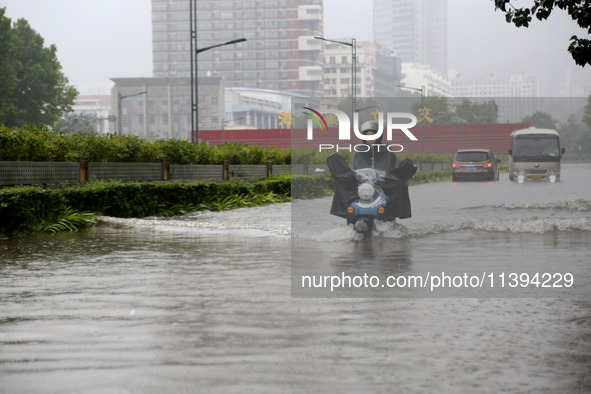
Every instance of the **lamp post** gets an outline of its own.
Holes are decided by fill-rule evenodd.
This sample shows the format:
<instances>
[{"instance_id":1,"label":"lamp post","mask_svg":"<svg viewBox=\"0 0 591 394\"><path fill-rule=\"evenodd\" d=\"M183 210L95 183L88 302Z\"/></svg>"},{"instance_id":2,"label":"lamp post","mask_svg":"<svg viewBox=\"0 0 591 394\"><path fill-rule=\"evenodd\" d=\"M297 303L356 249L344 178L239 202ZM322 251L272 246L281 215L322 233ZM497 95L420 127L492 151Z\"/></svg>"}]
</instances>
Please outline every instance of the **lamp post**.
<instances>
[{"instance_id":1,"label":"lamp post","mask_svg":"<svg viewBox=\"0 0 591 394\"><path fill-rule=\"evenodd\" d=\"M418 91L421 93L421 101L422 105L424 105L425 99L425 87L423 84L420 89L418 88L413 87L409 87L402 85L395 85L398 87L404 89L406 89Z\"/></svg>"},{"instance_id":2,"label":"lamp post","mask_svg":"<svg viewBox=\"0 0 591 394\"><path fill-rule=\"evenodd\" d=\"M372 105L372 106L365 107L357 110L357 112L360 112L368 109L377 108L377 106L376 105Z\"/></svg>"},{"instance_id":3,"label":"lamp post","mask_svg":"<svg viewBox=\"0 0 591 394\"><path fill-rule=\"evenodd\" d=\"M350 43L348 42L328 39L318 36L314 36L315 39L323 40L323 41L336 43L344 45L350 46L352 51L352 63L351 74L352 82L351 80L352 86L352 117L355 112L356 108L356 39L352 38Z\"/></svg>"},{"instance_id":4,"label":"lamp post","mask_svg":"<svg viewBox=\"0 0 591 394\"><path fill-rule=\"evenodd\" d=\"M235 44L247 41L247 38L240 38L202 48L196 48L196 17L194 23L191 19L191 25L195 24L195 30L191 32L191 39L192 37L191 46L191 85L195 90L191 89L191 105L192 113L191 120L193 136L192 137L193 143L198 143L198 127L199 129L198 120L198 77L197 54L217 47ZM194 12L191 9L191 14L192 20ZM192 42L194 38L195 43ZM191 6L193 3L191 0Z\"/></svg>"},{"instance_id":5,"label":"lamp post","mask_svg":"<svg viewBox=\"0 0 591 394\"><path fill-rule=\"evenodd\" d=\"M147 91L142 91L144 92L140 92L133 94L122 96L121 93L118 93L118 113L117 117L118 123L118 128L117 132L122 135L122 123L121 119L122 105L121 103L123 99L130 97L146 94L149 92Z\"/></svg>"},{"instance_id":6,"label":"lamp post","mask_svg":"<svg viewBox=\"0 0 591 394\"><path fill-rule=\"evenodd\" d=\"M197 54L204 51L217 47L234 44L247 41L247 39L245 38L241 38L233 40L224 43L212 45L210 46L198 49L196 51Z\"/></svg>"},{"instance_id":7,"label":"lamp post","mask_svg":"<svg viewBox=\"0 0 591 394\"><path fill-rule=\"evenodd\" d=\"M415 87L409 87L402 85L397 85L397 87L405 89L419 91L421 94L421 104L424 110L425 104L425 87L423 84L420 89ZM423 124L421 121L420 127L420 131L421 143L420 141L421 148L421 152L424 152L424 138L425 140L424 133Z\"/></svg>"}]
</instances>

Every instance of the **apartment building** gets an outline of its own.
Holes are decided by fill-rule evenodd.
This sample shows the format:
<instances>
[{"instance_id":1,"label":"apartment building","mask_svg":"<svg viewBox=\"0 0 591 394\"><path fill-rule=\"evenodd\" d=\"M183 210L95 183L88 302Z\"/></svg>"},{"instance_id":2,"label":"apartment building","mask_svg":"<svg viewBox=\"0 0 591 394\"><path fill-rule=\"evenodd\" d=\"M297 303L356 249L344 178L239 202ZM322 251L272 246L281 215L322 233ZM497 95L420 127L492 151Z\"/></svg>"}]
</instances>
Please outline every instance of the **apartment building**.
<instances>
[{"instance_id":1,"label":"apartment building","mask_svg":"<svg viewBox=\"0 0 591 394\"><path fill-rule=\"evenodd\" d=\"M223 0L212 1L198 0L195 3L197 23L197 48L204 48L240 38L247 38L246 42L216 48L199 53L197 59L199 77L215 76L223 78L226 87L241 87L287 91L311 96L323 94L321 43L312 38L323 34L323 17L322 0L235 1ZM152 0L153 48L153 71L155 77L189 77L191 72L190 51L190 0Z\"/></svg>"}]
</instances>

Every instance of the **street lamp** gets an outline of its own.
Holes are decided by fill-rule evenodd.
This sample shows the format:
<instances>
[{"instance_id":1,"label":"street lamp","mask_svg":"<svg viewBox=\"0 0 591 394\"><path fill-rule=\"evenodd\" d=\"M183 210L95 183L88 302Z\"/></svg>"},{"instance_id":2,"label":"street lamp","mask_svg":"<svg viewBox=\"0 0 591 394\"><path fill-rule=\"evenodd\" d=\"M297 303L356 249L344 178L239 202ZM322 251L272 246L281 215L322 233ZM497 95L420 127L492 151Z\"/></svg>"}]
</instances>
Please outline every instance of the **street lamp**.
<instances>
[{"instance_id":1,"label":"street lamp","mask_svg":"<svg viewBox=\"0 0 591 394\"><path fill-rule=\"evenodd\" d=\"M424 110L425 104L425 87L423 84L420 89L415 87L409 87L402 85L397 85L397 87L405 89L418 91L421 92L421 104ZM424 151L424 147L423 142L424 144L424 136L423 123L421 123L420 128L420 132L421 140L420 144L422 153Z\"/></svg>"},{"instance_id":2,"label":"street lamp","mask_svg":"<svg viewBox=\"0 0 591 394\"><path fill-rule=\"evenodd\" d=\"M191 9L191 27L195 30L191 32L191 86L194 87L194 92L191 88L191 107L192 111L191 122L193 134L192 138L194 143L198 143L198 91L198 77L197 54L217 47L235 44L247 41L247 38L240 38L202 48L196 48L196 16L194 17L194 13ZM193 5L192 0L190 5ZM192 43L194 39L195 43Z\"/></svg>"},{"instance_id":3,"label":"street lamp","mask_svg":"<svg viewBox=\"0 0 591 394\"><path fill-rule=\"evenodd\" d=\"M196 50L196 52L197 54L204 51L217 47L234 44L247 41L247 39L245 38L239 38L241 39L237 39L226 42L225 43L217 44L202 48Z\"/></svg>"},{"instance_id":4,"label":"street lamp","mask_svg":"<svg viewBox=\"0 0 591 394\"><path fill-rule=\"evenodd\" d=\"M357 109L357 112L360 112L368 109L377 108L377 106L376 105L372 105L372 106L365 107L360 109Z\"/></svg>"},{"instance_id":5,"label":"street lamp","mask_svg":"<svg viewBox=\"0 0 591 394\"><path fill-rule=\"evenodd\" d=\"M355 112L356 106L356 39L352 38L350 44L349 42L333 40L318 36L314 36L315 39L323 40L323 41L336 43L344 45L350 46L352 51L352 67L351 71L352 81L352 117Z\"/></svg>"},{"instance_id":6,"label":"street lamp","mask_svg":"<svg viewBox=\"0 0 591 394\"><path fill-rule=\"evenodd\" d=\"M144 92L140 92L133 94L122 96L121 93L118 93L118 128L117 132L122 135L122 126L121 115L122 109L121 111L122 106L121 103L123 99L135 96L146 94L149 92L147 91L142 91Z\"/></svg>"},{"instance_id":7,"label":"street lamp","mask_svg":"<svg viewBox=\"0 0 591 394\"><path fill-rule=\"evenodd\" d=\"M424 105L425 97L425 87L423 84L420 89L418 88L413 87L409 87L402 85L395 85L398 87L404 89L419 91L421 94L421 101L422 105Z\"/></svg>"}]
</instances>

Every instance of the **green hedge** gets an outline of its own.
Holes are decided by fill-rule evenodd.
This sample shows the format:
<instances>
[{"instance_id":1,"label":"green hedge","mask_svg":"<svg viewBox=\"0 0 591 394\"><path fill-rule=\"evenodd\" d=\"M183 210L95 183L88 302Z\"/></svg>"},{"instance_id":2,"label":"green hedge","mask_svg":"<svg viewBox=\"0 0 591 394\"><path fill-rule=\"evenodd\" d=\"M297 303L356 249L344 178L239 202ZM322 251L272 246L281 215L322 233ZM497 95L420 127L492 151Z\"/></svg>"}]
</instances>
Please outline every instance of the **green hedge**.
<instances>
[{"instance_id":1,"label":"green hedge","mask_svg":"<svg viewBox=\"0 0 591 394\"><path fill-rule=\"evenodd\" d=\"M211 146L206 144L197 145L185 140L157 140L143 139L136 136L80 134L62 135L46 127L26 127L13 130L0 125L0 161L77 161L83 156L94 162L152 162L166 157L172 164L217 164L227 160L232 164L261 164L268 161L278 164L302 163L323 164L333 151L318 152L314 149L289 149L232 143ZM401 153L397 155L401 161L407 158L417 163L430 163L451 162L454 155L438 154L417 154ZM341 150L340 154L349 162L352 153Z\"/></svg>"},{"instance_id":2,"label":"green hedge","mask_svg":"<svg viewBox=\"0 0 591 394\"><path fill-rule=\"evenodd\" d=\"M271 194L281 196L291 196L291 181L289 176L282 176L255 183L237 182L218 183L208 182L126 183L117 181L101 182L90 182L67 188L47 190L40 187L16 187L0 189L0 235L7 236L30 233L44 223L51 222L52 218L56 218L69 208L84 212L89 211L111 216L128 218L157 215L176 206L196 206L221 201L233 196L261 196Z\"/></svg>"},{"instance_id":3,"label":"green hedge","mask_svg":"<svg viewBox=\"0 0 591 394\"><path fill-rule=\"evenodd\" d=\"M318 176L318 177L299 175L297 176L293 175L291 183L291 197L297 199L307 199L330 195L334 192L336 183L331 176Z\"/></svg>"},{"instance_id":4,"label":"green hedge","mask_svg":"<svg viewBox=\"0 0 591 394\"><path fill-rule=\"evenodd\" d=\"M451 169L447 171L442 171L420 172L416 173L408 182L409 186L421 184L434 182L451 181L452 179L452 174Z\"/></svg>"},{"instance_id":5,"label":"green hedge","mask_svg":"<svg viewBox=\"0 0 591 394\"><path fill-rule=\"evenodd\" d=\"M217 146L202 144L197 145L185 140L153 140L140 138L136 136L80 134L62 135L46 127L26 127L13 130L0 125L0 161L77 161L83 156L94 162L152 162L167 157L172 164L217 164L226 160L233 164L260 164L266 161L271 161L276 164L291 164L291 151L287 149L233 143Z\"/></svg>"},{"instance_id":6,"label":"green hedge","mask_svg":"<svg viewBox=\"0 0 591 394\"><path fill-rule=\"evenodd\" d=\"M30 233L55 222L67 211L71 209L81 212L93 212L116 217L141 217L179 212L184 212L183 207L193 207L204 206L206 210L215 207L224 208L223 202L238 196L251 197L260 203L273 203L282 199L265 198L265 196L279 196L303 199L332 195L336 182L329 176L314 177L310 176L280 176L253 183L239 182L216 183L210 182L189 182L141 183L113 181L105 181L89 182L66 188L48 190L37 186L31 187L15 187L0 189L0 236L10 236ZM451 171L416 173L409 183L409 185L451 180Z\"/></svg>"}]
</instances>

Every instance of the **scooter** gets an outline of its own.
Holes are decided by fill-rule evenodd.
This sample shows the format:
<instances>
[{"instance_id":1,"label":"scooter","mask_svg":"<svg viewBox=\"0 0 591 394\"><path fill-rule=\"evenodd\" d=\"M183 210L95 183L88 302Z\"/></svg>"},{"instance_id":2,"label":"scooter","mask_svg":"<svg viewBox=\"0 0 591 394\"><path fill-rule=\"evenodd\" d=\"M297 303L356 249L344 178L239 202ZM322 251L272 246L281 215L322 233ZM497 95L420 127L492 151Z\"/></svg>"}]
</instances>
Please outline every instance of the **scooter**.
<instances>
[{"instance_id":1,"label":"scooter","mask_svg":"<svg viewBox=\"0 0 591 394\"><path fill-rule=\"evenodd\" d=\"M407 159L394 168L386 171L376 169L373 165L354 170L347 165L341 156L336 153L328 157L327 164L332 177L336 182L330 214L347 219L347 225L352 225L358 235L356 239L362 239L376 229L376 223L383 222L393 222L398 218L403 219L411 216L407 182L417 171L416 165Z\"/></svg>"},{"instance_id":2,"label":"scooter","mask_svg":"<svg viewBox=\"0 0 591 394\"><path fill-rule=\"evenodd\" d=\"M374 230L376 221L386 221L386 212L388 199L382 190L376 185L384 179L385 175L384 171L368 168L353 171L359 183L357 190L358 197L349 203L347 210L347 225L352 225L357 234L364 236Z\"/></svg>"}]
</instances>

